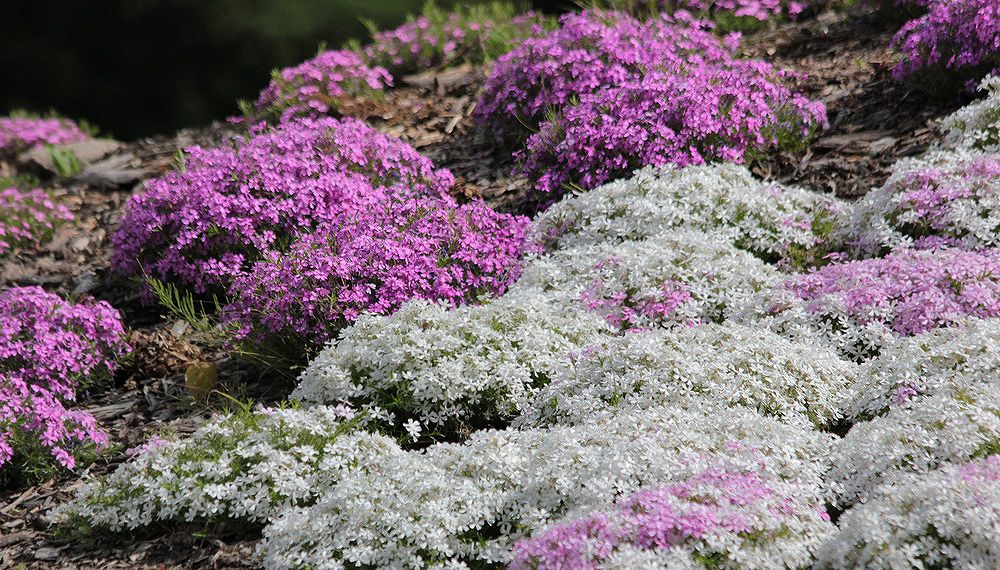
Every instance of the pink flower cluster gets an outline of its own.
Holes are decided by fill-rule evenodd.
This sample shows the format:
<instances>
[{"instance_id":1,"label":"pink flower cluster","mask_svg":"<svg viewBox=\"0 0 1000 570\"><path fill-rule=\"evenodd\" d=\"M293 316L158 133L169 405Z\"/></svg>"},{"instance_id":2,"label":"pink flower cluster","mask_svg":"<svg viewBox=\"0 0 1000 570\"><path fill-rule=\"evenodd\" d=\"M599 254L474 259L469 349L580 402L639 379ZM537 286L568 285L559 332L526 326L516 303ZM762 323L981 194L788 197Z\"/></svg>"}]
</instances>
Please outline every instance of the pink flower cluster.
<instances>
[{"instance_id":1,"label":"pink flower cluster","mask_svg":"<svg viewBox=\"0 0 1000 570\"><path fill-rule=\"evenodd\" d=\"M603 314L607 323L624 331L636 332L643 329L644 323L648 321L658 322L676 320L676 313L678 309L694 299L683 283L671 281L664 283L658 295L652 297L639 295L627 290L609 290L603 280L598 278L582 292L580 299L587 309Z\"/></svg>"},{"instance_id":2,"label":"pink flower cluster","mask_svg":"<svg viewBox=\"0 0 1000 570\"><path fill-rule=\"evenodd\" d=\"M528 39L515 49L499 58L485 84L476 109L477 120L506 136L517 135L540 124L548 112L560 108L580 96L613 87L643 75L646 70L674 68L683 63L728 61L732 56L733 42L721 44L704 22L693 22L682 14L675 17L663 16L644 23L624 13L588 11L561 17L559 28L543 36Z\"/></svg>"},{"instance_id":3,"label":"pink flower cluster","mask_svg":"<svg viewBox=\"0 0 1000 570\"><path fill-rule=\"evenodd\" d=\"M35 189L24 191L14 187L0 190L0 256L17 244L39 239L53 229L56 222L73 220L72 214L66 207L53 201L47 192L41 189Z\"/></svg>"},{"instance_id":4,"label":"pink flower cluster","mask_svg":"<svg viewBox=\"0 0 1000 570\"><path fill-rule=\"evenodd\" d=\"M348 95L359 95L381 90L392 85L392 79L387 70L381 67L370 67L359 54L348 50L323 51L301 64L274 72L271 82L260 94L255 104L256 110L260 117L284 122L298 116L313 116L336 112L339 100Z\"/></svg>"},{"instance_id":5,"label":"pink flower cluster","mask_svg":"<svg viewBox=\"0 0 1000 570\"><path fill-rule=\"evenodd\" d=\"M504 42L514 42L541 33L540 16L531 12L518 15L502 22L494 21L493 16L503 16L487 12L480 14L474 10L446 13L436 9L430 11L430 15L422 15L392 30L376 32L373 37L373 43L363 48L363 52L370 65L388 69L394 74L412 73L433 67L451 64L463 59L478 62L485 59L493 33L502 33Z\"/></svg>"},{"instance_id":6,"label":"pink flower cluster","mask_svg":"<svg viewBox=\"0 0 1000 570\"><path fill-rule=\"evenodd\" d=\"M687 10L704 17L711 17L720 13L729 13L739 18L750 18L760 21L764 21L774 17L780 17L784 14L793 17L799 15L807 5L799 2L783 0L627 0L627 4L632 11L641 10L648 10L653 7L663 11Z\"/></svg>"},{"instance_id":7,"label":"pink flower cluster","mask_svg":"<svg viewBox=\"0 0 1000 570\"><path fill-rule=\"evenodd\" d=\"M188 148L185 168L148 183L146 193L132 197L127 205L119 230L111 237L114 246L113 269L126 274L146 273L161 280L173 282L199 293L223 290L235 278L272 249L284 249L301 234L308 233L325 223L336 222L386 200L413 197L444 197L454 180L448 170L439 170L405 143L381 134L356 119L299 119L276 127L257 126L246 140L219 149Z\"/></svg>"},{"instance_id":8,"label":"pink flower cluster","mask_svg":"<svg viewBox=\"0 0 1000 570\"><path fill-rule=\"evenodd\" d=\"M893 38L893 45L902 52L902 59L893 70L897 78L906 78L927 67L940 66L946 69L967 74L964 78L976 83L983 76L1000 65L1000 0L930 0L922 4L927 6L927 14L906 23Z\"/></svg>"},{"instance_id":9,"label":"pink flower cluster","mask_svg":"<svg viewBox=\"0 0 1000 570\"><path fill-rule=\"evenodd\" d=\"M540 190L553 191L570 182L591 188L643 165L696 164L716 160L743 162L774 147L798 147L813 130L826 125L825 106L793 92L782 84L787 75L764 62L743 60L734 55L739 36L729 36L721 42L711 31L711 24L693 20L683 11L642 22L623 13L588 12L564 17L559 29L543 37L529 40L497 61L476 110L478 120L502 134L519 133L518 125L539 128L518 154L524 172L537 179Z\"/></svg>"},{"instance_id":10,"label":"pink flower cluster","mask_svg":"<svg viewBox=\"0 0 1000 570\"><path fill-rule=\"evenodd\" d=\"M640 490L622 502L610 513L599 513L558 525L535 537L517 542L513 548L510 570L598 569L621 548L664 551L677 547L706 559L728 559L725 548L732 537L745 537L749 540L768 540L770 529L776 536L780 531L771 519L804 517L819 520L827 515L814 508L805 513L793 497L784 497L760 474L738 470L707 469L689 479L663 487Z\"/></svg>"},{"instance_id":11,"label":"pink flower cluster","mask_svg":"<svg viewBox=\"0 0 1000 570\"><path fill-rule=\"evenodd\" d=\"M118 359L130 350L124 339L124 330L117 311L106 303L85 299L74 305L38 287L13 288L0 293L0 467L18 454L36 462L41 458L30 457L40 450L47 451L62 467L73 468L77 452L106 445L107 437L98 427L93 417L86 413L67 409L66 404L75 400L77 389L113 372Z\"/></svg>"},{"instance_id":12,"label":"pink flower cluster","mask_svg":"<svg viewBox=\"0 0 1000 570\"><path fill-rule=\"evenodd\" d=\"M947 327L967 317L990 318L1000 316L1000 250L965 251L958 249L940 249L928 250L900 249L883 258L829 265L786 282L785 287L806 303L806 310L813 315L828 316L834 320L843 315L861 325L878 324L900 335L915 335L940 327Z\"/></svg>"},{"instance_id":13,"label":"pink flower cluster","mask_svg":"<svg viewBox=\"0 0 1000 570\"><path fill-rule=\"evenodd\" d=\"M456 305L500 294L518 277L528 218L498 213L479 202L458 207L442 199L420 198L401 201L389 200L364 210L346 212L337 220L292 245L290 251L258 262L248 274L237 279L230 291L232 302L224 311L225 319L238 325L240 337L252 336L258 341L273 334L320 343L329 340L344 325L355 320L362 312L389 314L405 302L415 298L447 302Z\"/></svg>"},{"instance_id":14,"label":"pink flower cluster","mask_svg":"<svg viewBox=\"0 0 1000 570\"><path fill-rule=\"evenodd\" d=\"M647 165L661 166L669 164L680 166L717 161L742 163L769 149L799 145L816 129L827 124L824 105L794 93L780 82L785 75L765 62L734 60L724 65L683 65L667 71L650 72L616 87L582 95L578 103L569 106L528 139L526 149L520 153L524 172L536 178L539 190L556 191L564 184L574 183L588 189Z\"/></svg>"},{"instance_id":15,"label":"pink flower cluster","mask_svg":"<svg viewBox=\"0 0 1000 570\"><path fill-rule=\"evenodd\" d=\"M46 144L56 145L82 141L90 137L72 120L59 118L36 118L24 116L12 116L10 117L0 117L0 154L13 154Z\"/></svg>"}]
</instances>

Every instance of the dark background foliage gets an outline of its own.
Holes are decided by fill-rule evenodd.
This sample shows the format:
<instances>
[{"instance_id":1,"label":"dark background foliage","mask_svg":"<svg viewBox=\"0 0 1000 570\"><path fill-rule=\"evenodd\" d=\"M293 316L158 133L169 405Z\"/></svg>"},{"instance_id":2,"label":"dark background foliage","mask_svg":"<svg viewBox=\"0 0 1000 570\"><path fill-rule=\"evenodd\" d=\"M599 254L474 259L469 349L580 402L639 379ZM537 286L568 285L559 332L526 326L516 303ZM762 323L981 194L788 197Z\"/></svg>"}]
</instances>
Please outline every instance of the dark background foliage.
<instances>
[{"instance_id":1,"label":"dark background foliage","mask_svg":"<svg viewBox=\"0 0 1000 570\"><path fill-rule=\"evenodd\" d=\"M202 125L237 114L236 99L253 99L266 84L273 68L294 65L315 54L321 42L334 49L351 38L368 39L362 19L370 19L384 29L403 23L406 14L419 12L424 0L92 0L84 2L61 0L7 0L0 3L0 116L16 108L37 112L55 110L68 117L88 119L105 133L125 140ZM457 0L437 0L440 7L454 5Z\"/></svg>"}]
</instances>

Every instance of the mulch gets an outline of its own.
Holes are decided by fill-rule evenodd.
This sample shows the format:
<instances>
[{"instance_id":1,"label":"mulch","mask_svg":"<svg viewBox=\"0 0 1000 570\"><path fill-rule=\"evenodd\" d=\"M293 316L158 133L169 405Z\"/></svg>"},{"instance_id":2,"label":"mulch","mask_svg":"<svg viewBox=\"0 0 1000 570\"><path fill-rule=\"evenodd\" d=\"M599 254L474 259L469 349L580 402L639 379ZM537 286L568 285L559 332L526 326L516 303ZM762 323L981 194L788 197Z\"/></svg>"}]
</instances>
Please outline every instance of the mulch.
<instances>
[{"instance_id":1,"label":"mulch","mask_svg":"<svg viewBox=\"0 0 1000 570\"><path fill-rule=\"evenodd\" d=\"M80 177L58 179L35 165L0 161L0 174L28 170L48 177L45 184L76 213L76 220L60 227L49 242L8 255L0 268L0 289L33 284L68 295L91 294L123 309L136 353L111 386L80 397L79 405L101 419L117 450L80 473L69 474L29 487L0 490L0 569L22 564L32 568L239 568L255 566L254 550L257 536L207 537L196 528L182 528L145 537L69 539L50 529L46 511L70 497L86 478L110 471L127 458L125 452L166 427L181 434L193 431L224 399L195 403L184 386L184 371L189 362L208 361L219 366L219 391L259 401L277 400L287 393L287 382L270 377L189 328L140 303L134 286L109 274L110 238L119 221L124 203L148 179L169 171L178 150L196 144L214 146L237 132L230 124L215 124L209 127L125 144L93 162ZM847 197L857 197L885 181L890 166L900 158L920 154L939 138L936 121L965 102L963 94L936 100L890 78L894 57L889 45L895 27L877 16L826 13L746 38L745 52L802 74L797 88L827 104L831 126L803 154L775 156L753 167L758 175ZM510 151L496 147L490 135L477 129L471 117L485 70L469 65L407 77L378 101L354 101L346 109L388 134L398 136L456 176L456 195L466 199L479 198L504 211L529 213L540 205L531 200L531 183L515 174Z\"/></svg>"}]
</instances>

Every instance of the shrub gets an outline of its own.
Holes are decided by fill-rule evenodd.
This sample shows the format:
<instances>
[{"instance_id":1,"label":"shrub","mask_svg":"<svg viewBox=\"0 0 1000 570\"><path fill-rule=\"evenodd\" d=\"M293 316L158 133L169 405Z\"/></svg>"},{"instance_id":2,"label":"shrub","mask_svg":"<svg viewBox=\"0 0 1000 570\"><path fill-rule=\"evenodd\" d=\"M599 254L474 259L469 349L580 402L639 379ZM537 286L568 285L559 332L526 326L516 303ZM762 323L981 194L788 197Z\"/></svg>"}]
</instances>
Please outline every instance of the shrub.
<instances>
[{"instance_id":1,"label":"shrub","mask_svg":"<svg viewBox=\"0 0 1000 570\"><path fill-rule=\"evenodd\" d=\"M347 471L364 468L384 455L401 452L389 438L354 430L349 409L318 407L307 410L263 408L216 416L185 439L151 439L110 475L83 485L73 500L58 506L52 514L59 524L76 526L80 530L134 530L162 524L195 523L208 526L225 523L262 524L286 507L311 504L322 491L334 485Z\"/></svg>"},{"instance_id":2,"label":"shrub","mask_svg":"<svg viewBox=\"0 0 1000 570\"><path fill-rule=\"evenodd\" d=\"M237 278L230 290L231 303L224 309L224 319L236 324L239 336L261 340L267 337L304 338L307 345L330 340L341 327L357 319L361 313L389 314L410 299L424 299L459 305L502 293L518 277L527 219L495 212L479 202L454 208L440 199L421 198L400 202L390 201L348 214L294 243L287 253L271 255L255 264L247 274Z\"/></svg>"},{"instance_id":3,"label":"shrub","mask_svg":"<svg viewBox=\"0 0 1000 570\"><path fill-rule=\"evenodd\" d=\"M377 31L371 24L373 39L372 43L359 49L370 65L388 69L394 75L413 73L435 67L449 66L461 62L482 63L500 54L505 53L527 38L539 35L545 27L546 19L532 12L518 14L514 6L505 2L491 2L487 4L457 5L452 12L444 11L431 1L425 3L421 15L415 18L410 17L407 22L393 30Z\"/></svg>"},{"instance_id":4,"label":"shrub","mask_svg":"<svg viewBox=\"0 0 1000 570\"><path fill-rule=\"evenodd\" d=\"M1000 63L996 55L1000 48L1000 6L993 0L932 0L926 3L928 10L926 14L908 22L894 36L892 45L903 53L901 60L893 70L894 76L901 79L913 76L925 68L938 66L976 81Z\"/></svg>"},{"instance_id":5,"label":"shrub","mask_svg":"<svg viewBox=\"0 0 1000 570\"><path fill-rule=\"evenodd\" d=\"M641 489L619 503L609 512L598 512L566 522L561 522L538 535L514 544L510 570L519 570L620 568L624 567L678 567L701 568L700 562L709 562L715 568L802 568L812 561L814 553L833 531L829 518L815 497L803 495L801 487L754 471L729 468L723 461L721 466L709 468L665 486ZM647 553L640 564L633 566L627 564L637 551Z\"/></svg>"},{"instance_id":6,"label":"shrub","mask_svg":"<svg viewBox=\"0 0 1000 570\"><path fill-rule=\"evenodd\" d=\"M425 450L387 457L377 471L348 473L312 507L288 509L265 529L265 566L270 568L311 567L346 560L357 566L388 567L438 565L496 565L510 561L512 543L560 519L610 507L619 496L627 496L639 488L666 485L691 476L724 455L732 463L797 485L803 501L818 496L818 481L830 437L762 417L746 409L723 409L705 405L688 410L670 407L629 414L583 426L537 430L479 431L464 444L437 444Z\"/></svg>"},{"instance_id":7,"label":"shrub","mask_svg":"<svg viewBox=\"0 0 1000 570\"><path fill-rule=\"evenodd\" d=\"M783 334L831 346L846 356L863 360L877 355L881 348L895 338L914 335L959 323L967 317L987 318L1000 316L1000 260L995 249L974 252L955 249L918 250L901 249L884 258L833 264L812 272L792 277L779 286L759 296L733 316L738 320L751 326L762 326Z\"/></svg>"},{"instance_id":8,"label":"shrub","mask_svg":"<svg viewBox=\"0 0 1000 570\"><path fill-rule=\"evenodd\" d=\"M0 117L0 155L11 155L48 144L57 145L81 141L89 138L85 131L71 120L53 117L43 118L21 113L5 117Z\"/></svg>"},{"instance_id":9,"label":"shrub","mask_svg":"<svg viewBox=\"0 0 1000 570\"><path fill-rule=\"evenodd\" d=\"M994 383L1000 376L1000 361L994 352L1000 344L1000 319L970 320L957 327L946 329L937 329L909 338L901 339L886 346L878 357L864 364L858 376L860 381L851 389L852 395L845 409L848 418L855 420L868 419L896 408L915 404L923 399L955 387Z\"/></svg>"},{"instance_id":10,"label":"shrub","mask_svg":"<svg viewBox=\"0 0 1000 570\"><path fill-rule=\"evenodd\" d=\"M979 90L986 93L985 98L965 106L943 120L942 127L946 131L945 142L947 146L954 148L966 148L992 152L1000 151L1000 76L987 76L979 86Z\"/></svg>"},{"instance_id":11,"label":"shrub","mask_svg":"<svg viewBox=\"0 0 1000 570\"><path fill-rule=\"evenodd\" d=\"M538 188L545 192L557 191L564 185L573 184L589 189L609 180L627 175L642 166L687 165L718 161L745 163L775 148L792 149L801 147L814 130L826 124L825 107L791 91L780 84L783 73L762 62L731 62L726 66L692 64L646 74L619 86L581 95L578 103L566 107L528 139L526 149L520 155L523 172L536 179Z\"/></svg>"},{"instance_id":12,"label":"shrub","mask_svg":"<svg viewBox=\"0 0 1000 570\"><path fill-rule=\"evenodd\" d=\"M559 28L543 36L525 40L516 48L498 59L486 81L476 109L476 119L500 135L514 137L539 125L550 110L558 109L584 94L613 87L650 69L665 67L674 62L717 61L732 58L730 48L722 45L701 22L692 22L665 16L643 23L625 14L613 12L588 11L561 17Z\"/></svg>"},{"instance_id":13,"label":"shrub","mask_svg":"<svg viewBox=\"0 0 1000 570\"><path fill-rule=\"evenodd\" d=\"M885 416L857 424L834 447L831 470L827 475L827 484L835 504L846 506L872 499L880 485L894 480L902 474L928 472L947 462L963 462L1000 447L1000 389L994 384L964 386L957 385L915 402L910 406L891 409Z\"/></svg>"},{"instance_id":14,"label":"shrub","mask_svg":"<svg viewBox=\"0 0 1000 570\"><path fill-rule=\"evenodd\" d=\"M947 465L930 474L916 474L898 478L875 498L844 513L839 522L840 532L820 550L819 568L900 568L917 566L925 568L987 568L996 566L1000 558L996 540L1000 517L996 506L1000 503L1000 454L958 465Z\"/></svg>"},{"instance_id":15,"label":"shrub","mask_svg":"<svg viewBox=\"0 0 1000 570\"><path fill-rule=\"evenodd\" d=\"M589 347L561 369L548 385L540 389L516 424L541 425L555 423L572 425L636 408L645 409L704 397L725 407L746 406L765 416L780 418L806 418L819 429L839 419L841 402L847 387L857 379L857 366L841 359L830 350L784 339L772 333L726 323L671 330L660 330L608 339Z\"/></svg>"},{"instance_id":16,"label":"shrub","mask_svg":"<svg viewBox=\"0 0 1000 570\"><path fill-rule=\"evenodd\" d=\"M777 270L746 252L736 249L725 238L691 230L666 231L645 240L576 247L556 251L526 265L517 286L534 288L544 291L560 291L576 296L588 308L603 316L611 325L624 330L661 326L690 325L705 322L720 322L754 295L773 286L780 279Z\"/></svg>"},{"instance_id":17,"label":"shrub","mask_svg":"<svg viewBox=\"0 0 1000 570\"><path fill-rule=\"evenodd\" d=\"M370 95L392 85L392 78L387 70L378 66L369 67L362 56L349 50L320 51L315 57L296 66L273 71L270 83L259 95L253 106L252 115L258 118L283 123L297 117L320 116L337 112L339 105L345 97Z\"/></svg>"},{"instance_id":18,"label":"shrub","mask_svg":"<svg viewBox=\"0 0 1000 570\"><path fill-rule=\"evenodd\" d=\"M869 193L851 209L850 215L840 222L831 239L845 244L846 249L859 256L869 256L882 254L898 246L940 241L969 249L989 248L999 245L1000 217L1000 155L963 151L937 151L917 159L903 159L894 166L892 175L883 186Z\"/></svg>"},{"instance_id":19,"label":"shrub","mask_svg":"<svg viewBox=\"0 0 1000 570\"><path fill-rule=\"evenodd\" d=\"M639 170L632 178L614 181L588 192L566 197L537 216L532 226L531 239L544 249L563 248L646 239L669 228L688 228L714 234L731 235L733 244L767 261L788 260L823 244L835 214L842 208L838 200L798 188L765 183L754 178L746 168L729 164L717 164L679 169L650 167Z\"/></svg>"},{"instance_id":20,"label":"shrub","mask_svg":"<svg viewBox=\"0 0 1000 570\"><path fill-rule=\"evenodd\" d=\"M405 425L421 430L423 439L460 436L475 428L503 425L526 405L531 395L560 369L570 365L564 356L581 350L613 331L599 316L589 313L572 298L516 287L503 296L478 306L468 306L450 310L447 306L420 301L407 302L392 316L362 315L311 362L301 376L292 397L319 403L351 402L369 418L403 437L407 435Z\"/></svg>"},{"instance_id":21,"label":"shrub","mask_svg":"<svg viewBox=\"0 0 1000 570\"><path fill-rule=\"evenodd\" d=\"M12 248L28 243L38 243L49 236L57 223L74 219L71 213L64 205L55 202L48 193L41 189L21 190L14 186L0 190L0 256Z\"/></svg>"},{"instance_id":22,"label":"shrub","mask_svg":"<svg viewBox=\"0 0 1000 570\"><path fill-rule=\"evenodd\" d=\"M200 293L221 290L271 250L284 250L303 233L308 233L323 224L353 215L389 198L445 197L454 177L446 170L439 170L405 143L381 134L356 119L301 119L274 128L257 127L247 139L219 149L189 148L183 169L147 183L146 192L129 199L120 227L111 238L115 249L111 265L117 272L132 275L142 272Z\"/></svg>"},{"instance_id":23,"label":"shrub","mask_svg":"<svg viewBox=\"0 0 1000 570\"><path fill-rule=\"evenodd\" d=\"M0 292L0 468L13 461L13 470L29 477L47 470L51 460L66 468L73 468L79 458L107 444L107 438L90 414L66 409L66 404L75 400L77 388L90 385L111 374L116 369L116 361L129 351L118 313L106 303L85 299L73 304L38 287L19 287Z\"/></svg>"}]
</instances>

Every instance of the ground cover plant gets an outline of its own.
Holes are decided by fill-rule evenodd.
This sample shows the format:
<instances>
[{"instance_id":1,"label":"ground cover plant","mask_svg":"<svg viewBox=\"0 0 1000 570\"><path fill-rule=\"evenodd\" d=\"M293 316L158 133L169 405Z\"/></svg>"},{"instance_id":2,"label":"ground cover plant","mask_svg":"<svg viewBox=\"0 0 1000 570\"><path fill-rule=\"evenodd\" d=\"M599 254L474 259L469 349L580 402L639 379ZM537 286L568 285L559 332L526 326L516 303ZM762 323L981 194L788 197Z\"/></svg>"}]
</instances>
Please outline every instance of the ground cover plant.
<instances>
[{"instance_id":1,"label":"ground cover plant","mask_svg":"<svg viewBox=\"0 0 1000 570\"><path fill-rule=\"evenodd\" d=\"M407 22L394 29L380 31L370 24L372 42L364 46L356 45L352 49L363 54L370 65L387 69L395 76L427 70L431 68L448 66L463 62L482 63L505 53L527 38L541 34L548 24L547 19L533 12L519 13L514 5L506 2L493 2L482 4L456 5L453 11L446 11L429 0L423 7L419 16L410 16Z\"/></svg>"},{"instance_id":2,"label":"ground cover plant","mask_svg":"<svg viewBox=\"0 0 1000 570\"><path fill-rule=\"evenodd\" d=\"M85 140L90 137L85 130L69 119L53 117L44 118L25 113L17 113L4 117L0 117L0 154L10 155L34 148L46 145L57 145Z\"/></svg>"},{"instance_id":3,"label":"ground cover plant","mask_svg":"<svg viewBox=\"0 0 1000 570\"><path fill-rule=\"evenodd\" d=\"M146 190L128 202L121 226L114 236L114 269L126 275L150 275L200 293L223 289L271 249L282 250L300 235L390 198L433 197L445 199L453 178L450 172L436 168L405 143L386 136L353 119L300 119L277 127L257 126L245 140L234 140L231 146L209 149L196 147L189 149L179 170L147 183Z\"/></svg>"},{"instance_id":4,"label":"ground cover plant","mask_svg":"<svg viewBox=\"0 0 1000 570\"><path fill-rule=\"evenodd\" d=\"M894 69L894 75L900 79L928 72L927 68L938 67L949 71L962 79L971 81L973 85L987 73L995 70L998 63L997 52L1000 48L1000 6L994 0L931 0L920 4L926 8L927 13L907 22L898 32L892 41L902 54L901 60Z\"/></svg>"},{"instance_id":5,"label":"ground cover plant","mask_svg":"<svg viewBox=\"0 0 1000 570\"><path fill-rule=\"evenodd\" d=\"M75 214L49 238L42 218L31 242L10 249L0 275L0 477L10 504L0 510L4 539L23 546L0 549L0 566L51 558L83 565L128 558L130 564L288 568L788 568L994 567L1000 565L997 455L1000 451L1000 276L996 237L997 79L985 79L979 102L936 104L892 78L894 31L870 7L810 6L798 24L780 22L793 5L779 2L655 3L669 13L588 9L553 21L498 5L447 12L434 7L375 39L277 73L263 122L245 121L128 146L111 158L143 165L151 179L134 187L94 188L85 175L25 185L26 165L0 156L0 173L21 193L48 186ZM102 243L116 225L112 270L147 285L167 307L142 306L139 288L104 271L111 246L89 257L86 241ZM107 383L126 347L117 310L79 294L88 291L120 308L131 326L132 363ZM867 197L822 192L855 170L866 170ZM742 44L727 32L738 17L767 23ZM84 259L66 280L24 268ZM241 357L273 354L296 359L281 371ZM831 132L808 138L825 120L819 99L830 105ZM355 104L373 110L364 121L338 116ZM163 175L180 142L190 146ZM354 99L383 91L376 105ZM199 314L215 295L218 313ZM91 452L104 447L106 460L90 462ZM52 290L16 287L34 281Z\"/></svg>"},{"instance_id":6,"label":"ground cover plant","mask_svg":"<svg viewBox=\"0 0 1000 570\"><path fill-rule=\"evenodd\" d=\"M0 467L3 481L21 477L33 478L50 471L53 464L72 469L79 459L107 445L107 437L91 414L71 409L78 391L108 378L129 348L124 339L124 331L118 312L106 303L88 300L72 303L36 287L11 288L0 294Z\"/></svg>"},{"instance_id":7,"label":"ground cover plant","mask_svg":"<svg viewBox=\"0 0 1000 570\"><path fill-rule=\"evenodd\" d=\"M73 219L72 213L64 205L57 203L45 190L38 188L23 190L13 186L0 190L0 256L21 244L40 242L50 235L58 223Z\"/></svg>"}]
</instances>

